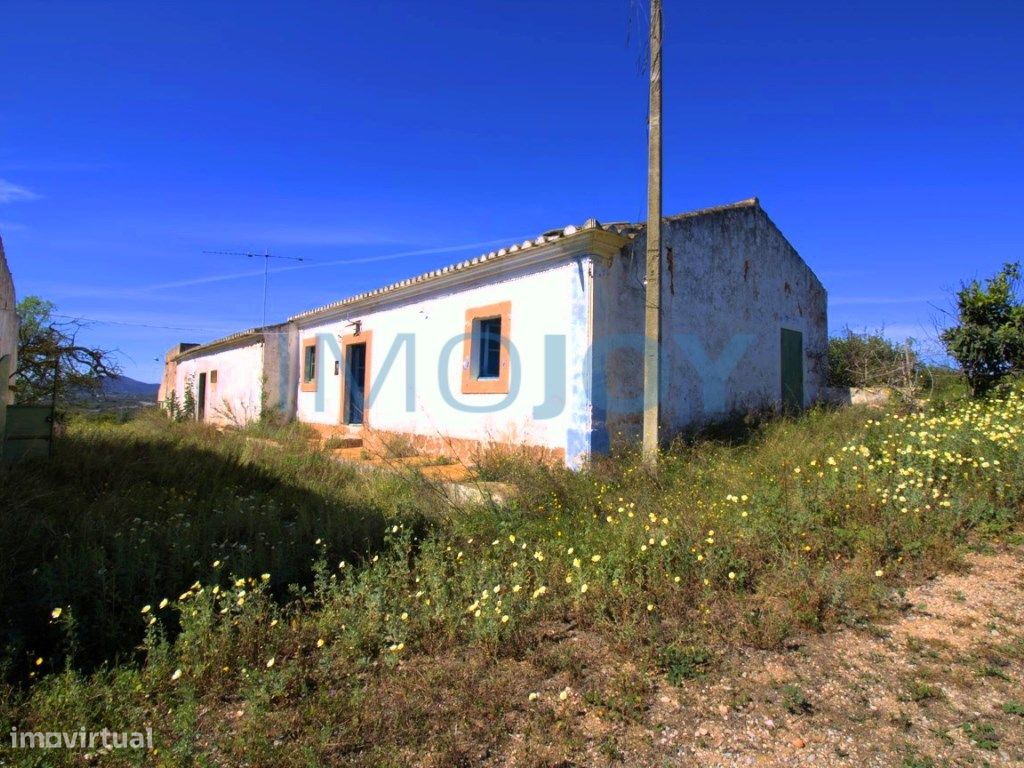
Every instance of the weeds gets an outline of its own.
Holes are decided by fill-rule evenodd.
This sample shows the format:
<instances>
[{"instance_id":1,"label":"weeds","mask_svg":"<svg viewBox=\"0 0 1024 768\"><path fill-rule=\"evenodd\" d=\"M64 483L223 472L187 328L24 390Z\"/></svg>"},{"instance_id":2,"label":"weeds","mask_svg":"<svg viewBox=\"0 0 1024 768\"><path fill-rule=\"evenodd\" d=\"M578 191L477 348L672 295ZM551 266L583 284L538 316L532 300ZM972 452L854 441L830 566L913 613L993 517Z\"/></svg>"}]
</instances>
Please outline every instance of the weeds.
<instances>
[{"instance_id":1,"label":"weeds","mask_svg":"<svg viewBox=\"0 0 1024 768\"><path fill-rule=\"evenodd\" d=\"M801 688L795 684L785 684L781 690L782 702L787 712L794 715L798 715L811 714L815 708L803 692Z\"/></svg>"},{"instance_id":2,"label":"weeds","mask_svg":"<svg viewBox=\"0 0 1024 768\"><path fill-rule=\"evenodd\" d=\"M991 751L998 750L1001 739L995 729L990 723L971 721L967 721L962 726L963 733L972 743L980 749Z\"/></svg>"},{"instance_id":3,"label":"weeds","mask_svg":"<svg viewBox=\"0 0 1024 768\"><path fill-rule=\"evenodd\" d=\"M938 687L919 680L914 680L908 685L907 694L907 699L912 702L920 704L935 700L940 700L945 697L942 689Z\"/></svg>"},{"instance_id":4,"label":"weeds","mask_svg":"<svg viewBox=\"0 0 1024 768\"><path fill-rule=\"evenodd\" d=\"M1024 703L1013 700L1005 702L1002 706L1002 711L1007 714L1024 717Z\"/></svg>"},{"instance_id":5,"label":"weeds","mask_svg":"<svg viewBox=\"0 0 1024 768\"><path fill-rule=\"evenodd\" d=\"M704 648L697 646L687 646L683 647L669 646L660 652L661 667L665 672L670 683L678 686L684 682L701 676L707 672L713 660L712 655Z\"/></svg>"},{"instance_id":6,"label":"weeds","mask_svg":"<svg viewBox=\"0 0 1024 768\"><path fill-rule=\"evenodd\" d=\"M577 472L548 467L525 455L482 456L485 476L518 488L507 505L452 505L414 473L358 472L311 448L301 427L220 433L200 424L143 418L128 424L72 424L54 462L23 466L0 477L14 506L1 515L0 598L8 676L27 685L4 689L3 720L20 725L65 722L111 728L153 722L160 748L182 763L301 765L323 763L403 764L428 742L442 763L477 759L500 734L492 725L528 701L529 683L487 665L534 650L547 628L592 632L659 665L676 684L703 674L722 650L743 643L775 648L793 633L862 622L889 604L902 579L955 564L967 542L1004 534L1018 521L1024 490L1024 398L1012 391L989 400L948 402L920 412L813 411L800 418L745 425L746 434L679 442L651 475L629 451ZM644 688L624 679L616 690L592 690L606 708L630 719L644 706ZM563 645L535 653L572 681L585 672ZM814 709L797 685L781 689L782 704L795 715ZM999 740L977 723L968 735L980 745ZM446 718L459 722L458 737L437 730Z\"/></svg>"},{"instance_id":7,"label":"weeds","mask_svg":"<svg viewBox=\"0 0 1024 768\"><path fill-rule=\"evenodd\" d=\"M408 436L401 434L386 434L382 440L381 446L386 456L392 459L409 458L419 455L419 451L413 442Z\"/></svg>"}]
</instances>

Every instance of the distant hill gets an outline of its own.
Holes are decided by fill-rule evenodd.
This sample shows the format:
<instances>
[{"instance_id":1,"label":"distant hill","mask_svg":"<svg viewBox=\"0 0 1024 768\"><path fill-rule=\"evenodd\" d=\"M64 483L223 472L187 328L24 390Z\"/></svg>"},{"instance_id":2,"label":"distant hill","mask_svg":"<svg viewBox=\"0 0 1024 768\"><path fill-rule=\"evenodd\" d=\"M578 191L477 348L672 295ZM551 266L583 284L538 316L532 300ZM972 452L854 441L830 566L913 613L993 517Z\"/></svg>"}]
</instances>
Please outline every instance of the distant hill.
<instances>
[{"instance_id":1,"label":"distant hill","mask_svg":"<svg viewBox=\"0 0 1024 768\"><path fill-rule=\"evenodd\" d=\"M72 409L87 412L102 412L112 410L135 409L149 405L155 405L159 385L142 382L125 376L104 377L100 392L87 392L69 393L68 404Z\"/></svg>"},{"instance_id":2,"label":"distant hill","mask_svg":"<svg viewBox=\"0 0 1024 768\"><path fill-rule=\"evenodd\" d=\"M116 376L103 379L103 395L109 398L128 399L140 399L155 400L160 385L154 383L146 383L124 376Z\"/></svg>"}]
</instances>

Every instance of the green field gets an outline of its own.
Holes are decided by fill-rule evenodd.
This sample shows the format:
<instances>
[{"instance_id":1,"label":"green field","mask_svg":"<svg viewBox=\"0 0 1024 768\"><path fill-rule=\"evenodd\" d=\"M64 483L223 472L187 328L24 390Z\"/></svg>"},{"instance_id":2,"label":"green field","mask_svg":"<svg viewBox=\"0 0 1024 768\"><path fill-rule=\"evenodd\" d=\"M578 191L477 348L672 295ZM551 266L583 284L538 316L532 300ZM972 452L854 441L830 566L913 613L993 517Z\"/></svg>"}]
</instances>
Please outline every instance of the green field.
<instances>
[{"instance_id":1,"label":"green field","mask_svg":"<svg viewBox=\"0 0 1024 768\"><path fill-rule=\"evenodd\" d=\"M0 476L4 498L0 584L4 723L23 731L153 728L156 751L120 750L100 758L108 765L355 765L466 764L509 742L503 719L540 701L539 680L519 672L527 661L572 680L572 664L540 650L545 638L571 627L601 638L631 667L675 681L690 679L738 648L777 648L795 634L869 622L909 582L957 566L967 547L1013 535L1024 499L1024 395L1017 388L982 401L955 399L914 410L822 410L682 441L668 449L655 476L630 454L603 459L581 473L545 468L507 451L480 457L487 476L514 484L516 495L506 505L452 505L442 488L414 471L367 471L336 463L298 427L222 433L193 424L172 424L152 412L125 423L73 421L53 461L15 467ZM30 765L82 764L84 753L19 751L11 759ZM558 734L559 724L538 714L529 727ZM638 695L626 687L616 700L626 715Z\"/></svg>"}]
</instances>

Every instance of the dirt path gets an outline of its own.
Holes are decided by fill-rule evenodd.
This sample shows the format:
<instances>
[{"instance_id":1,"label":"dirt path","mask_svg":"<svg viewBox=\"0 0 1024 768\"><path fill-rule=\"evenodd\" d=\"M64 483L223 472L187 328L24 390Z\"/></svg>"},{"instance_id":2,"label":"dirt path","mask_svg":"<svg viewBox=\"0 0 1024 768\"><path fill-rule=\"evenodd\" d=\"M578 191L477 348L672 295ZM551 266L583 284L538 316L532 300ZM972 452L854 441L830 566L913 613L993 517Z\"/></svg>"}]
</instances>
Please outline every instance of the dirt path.
<instances>
[{"instance_id":1,"label":"dirt path","mask_svg":"<svg viewBox=\"0 0 1024 768\"><path fill-rule=\"evenodd\" d=\"M536 711L515 726L526 726L487 764L574 766L895 766L1024 765L1024 547L1008 547L992 553L970 555L965 573L943 575L907 591L904 611L889 622L807 638L790 650L779 652L745 651L713 675L674 686L663 679L653 682L608 654L585 653L589 668L566 700L552 704L545 723ZM549 693L564 683L557 674L544 682ZM580 636L558 645L574 644L588 645Z\"/></svg>"},{"instance_id":2,"label":"dirt path","mask_svg":"<svg viewBox=\"0 0 1024 768\"><path fill-rule=\"evenodd\" d=\"M906 593L907 609L893 623L816 637L789 653L748 653L733 672L715 684L678 691L660 689L652 719L664 725L658 741L660 757L687 758L698 765L807 766L840 765L882 766L975 765L1024 765L1024 552L1019 549L969 557L970 569L964 574L944 575Z\"/></svg>"}]
</instances>

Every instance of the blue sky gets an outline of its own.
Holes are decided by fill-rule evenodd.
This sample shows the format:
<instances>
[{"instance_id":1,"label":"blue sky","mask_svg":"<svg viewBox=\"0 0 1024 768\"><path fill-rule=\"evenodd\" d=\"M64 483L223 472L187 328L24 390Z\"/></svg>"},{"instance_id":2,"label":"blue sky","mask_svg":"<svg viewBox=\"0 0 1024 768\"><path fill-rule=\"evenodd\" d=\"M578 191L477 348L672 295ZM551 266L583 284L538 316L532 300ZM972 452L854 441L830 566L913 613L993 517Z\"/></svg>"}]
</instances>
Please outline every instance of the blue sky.
<instances>
[{"instance_id":1,"label":"blue sky","mask_svg":"<svg viewBox=\"0 0 1024 768\"><path fill-rule=\"evenodd\" d=\"M62 313L94 319L86 340L119 350L127 375L156 382L165 350L181 339L200 341L261 322L262 266L244 258L203 255L203 250L264 250L312 261L278 263L271 277L270 318L275 319L594 215L603 221L644 218L647 77L639 65L645 31L640 0L441 2L18 2L0 0L0 228L20 295L38 294L56 301ZM756 196L830 290L830 326L881 327L896 337L932 335L937 312L962 278L991 274L1005 261L1020 259L1024 230L1019 187L1024 174L1024 6L1018 2L688 3L665 0L665 212L669 213Z\"/></svg>"}]
</instances>

